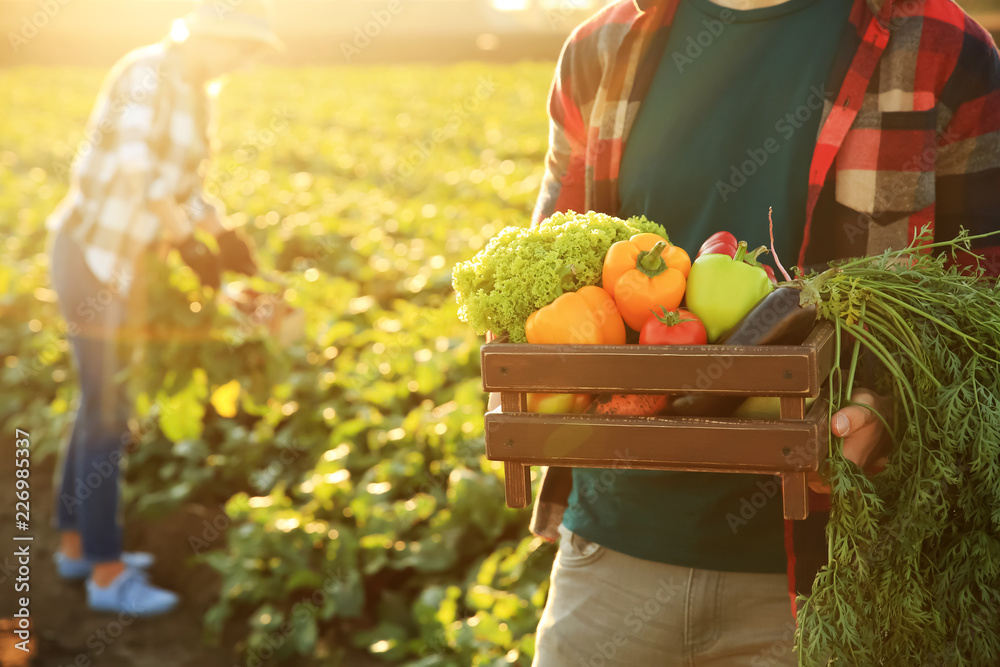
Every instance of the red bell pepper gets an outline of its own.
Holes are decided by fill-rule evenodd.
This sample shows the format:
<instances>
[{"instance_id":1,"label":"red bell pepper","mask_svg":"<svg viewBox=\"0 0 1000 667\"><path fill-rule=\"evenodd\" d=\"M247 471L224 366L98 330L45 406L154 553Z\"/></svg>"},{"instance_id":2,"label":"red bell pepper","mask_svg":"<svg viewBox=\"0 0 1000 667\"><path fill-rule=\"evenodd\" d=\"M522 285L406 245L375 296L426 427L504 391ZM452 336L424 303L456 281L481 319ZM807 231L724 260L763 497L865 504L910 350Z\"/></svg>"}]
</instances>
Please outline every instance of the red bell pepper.
<instances>
[{"instance_id":1,"label":"red bell pepper","mask_svg":"<svg viewBox=\"0 0 1000 667\"><path fill-rule=\"evenodd\" d=\"M697 254L697 258L704 254L724 254L730 257L734 257L737 251L738 242L734 235L726 231L720 231L709 237L703 244ZM772 267L765 264L760 264L773 284L777 285L776 277Z\"/></svg>"},{"instance_id":2,"label":"red bell pepper","mask_svg":"<svg viewBox=\"0 0 1000 667\"><path fill-rule=\"evenodd\" d=\"M735 255L737 248L738 242L734 235L727 231L720 231L709 237L702 245L697 254L699 256L706 254L725 254L731 257Z\"/></svg>"}]
</instances>

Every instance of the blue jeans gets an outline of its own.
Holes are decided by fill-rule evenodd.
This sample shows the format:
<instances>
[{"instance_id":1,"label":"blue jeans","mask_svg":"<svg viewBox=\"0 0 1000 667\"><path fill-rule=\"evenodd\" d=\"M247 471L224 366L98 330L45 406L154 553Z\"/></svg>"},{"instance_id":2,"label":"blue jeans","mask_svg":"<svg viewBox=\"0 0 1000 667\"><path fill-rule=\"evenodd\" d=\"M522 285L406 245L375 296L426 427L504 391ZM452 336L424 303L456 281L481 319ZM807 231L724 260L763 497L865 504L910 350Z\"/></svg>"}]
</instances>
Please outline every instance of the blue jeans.
<instances>
[{"instance_id":1,"label":"blue jeans","mask_svg":"<svg viewBox=\"0 0 1000 667\"><path fill-rule=\"evenodd\" d=\"M73 431L62 461L62 478L57 487L57 528L64 531L77 531L81 534L83 557L98 562L119 560L122 549L122 531L118 518L120 460L122 456L122 444L128 441L128 405L123 388L116 377L124 367L119 354L118 340L125 314L125 298L119 285L104 285L90 272L79 244L60 231L54 240L51 255L51 277L67 327L80 384L81 394Z\"/></svg>"}]
</instances>

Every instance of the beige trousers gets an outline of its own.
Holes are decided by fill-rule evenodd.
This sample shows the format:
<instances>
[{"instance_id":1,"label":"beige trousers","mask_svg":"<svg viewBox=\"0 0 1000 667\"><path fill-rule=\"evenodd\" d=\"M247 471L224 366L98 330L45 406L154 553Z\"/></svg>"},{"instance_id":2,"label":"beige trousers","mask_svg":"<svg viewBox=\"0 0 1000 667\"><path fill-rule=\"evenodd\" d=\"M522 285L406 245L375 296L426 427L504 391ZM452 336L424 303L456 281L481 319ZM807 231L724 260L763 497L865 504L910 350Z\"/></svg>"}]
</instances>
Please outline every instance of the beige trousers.
<instances>
[{"instance_id":1,"label":"beige trousers","mask_svg":"<svg viewBox=\"0 0 1000 667\"><path fill-rule=\"evenodd\" d=\"M533 667L782 667L798 665L793 649L794 624L785 575L722 572L685 568L634 558L587 541L560 525L561 541L553 567L549 596L538 627Z\"/></svg>"}]
</instances>

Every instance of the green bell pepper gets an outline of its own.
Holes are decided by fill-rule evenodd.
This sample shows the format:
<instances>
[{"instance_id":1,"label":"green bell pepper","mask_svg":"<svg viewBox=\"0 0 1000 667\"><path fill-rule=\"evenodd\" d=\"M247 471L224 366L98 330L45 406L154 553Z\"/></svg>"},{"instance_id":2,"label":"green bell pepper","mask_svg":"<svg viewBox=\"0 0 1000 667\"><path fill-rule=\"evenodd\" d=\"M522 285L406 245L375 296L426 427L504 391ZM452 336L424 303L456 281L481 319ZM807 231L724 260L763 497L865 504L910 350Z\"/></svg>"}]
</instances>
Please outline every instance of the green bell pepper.
<instances>
[{"instance_id":1,"label":"green bell pepper","mask_svg":"<svg viewBox=\"0 0 1000 667\"><path fill-rule=\"evenodd\" d=\"M767 250L764 245L748 254L746 241L740 241L734 257L723 254L704 254L698 257L692 265L687 281L685 298L687 306L705 325L709 342L714 342L734 326L762 299L772 291L774 287L767 273L757 260L758 255Z\"/></svg>"}]
</instances>

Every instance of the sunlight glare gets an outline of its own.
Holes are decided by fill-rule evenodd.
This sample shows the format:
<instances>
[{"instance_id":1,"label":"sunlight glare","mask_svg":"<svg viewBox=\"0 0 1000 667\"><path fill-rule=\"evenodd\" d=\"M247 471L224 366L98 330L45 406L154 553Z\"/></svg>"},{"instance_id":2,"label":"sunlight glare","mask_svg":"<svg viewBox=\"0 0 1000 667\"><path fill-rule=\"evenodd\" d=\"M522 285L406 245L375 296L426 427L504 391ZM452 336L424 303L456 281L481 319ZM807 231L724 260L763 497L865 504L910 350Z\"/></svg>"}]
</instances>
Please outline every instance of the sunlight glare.
<instances>
[{"instance_id":1,"label":"sunlight glare","mask_svg":"<svg viewBox=\"0 0 1000 667\"><path fill-rule=\"evenodd\" d=\"M173 22L169 35L171 40L178 43L183 42L189 37L189 31L184 21L180 19Z\"/></svg>"},{"instance_id":2,"label":"sunlight glare","mask_svg":"<svg viewBox=\"0 0 1000 667\"><path fill-rule=\"evenodd\" d=\"M493 0L492 4L495 9L499 11L523 11L527 10L529 4L528 0Z\"/></svg>"}]
</instances>

